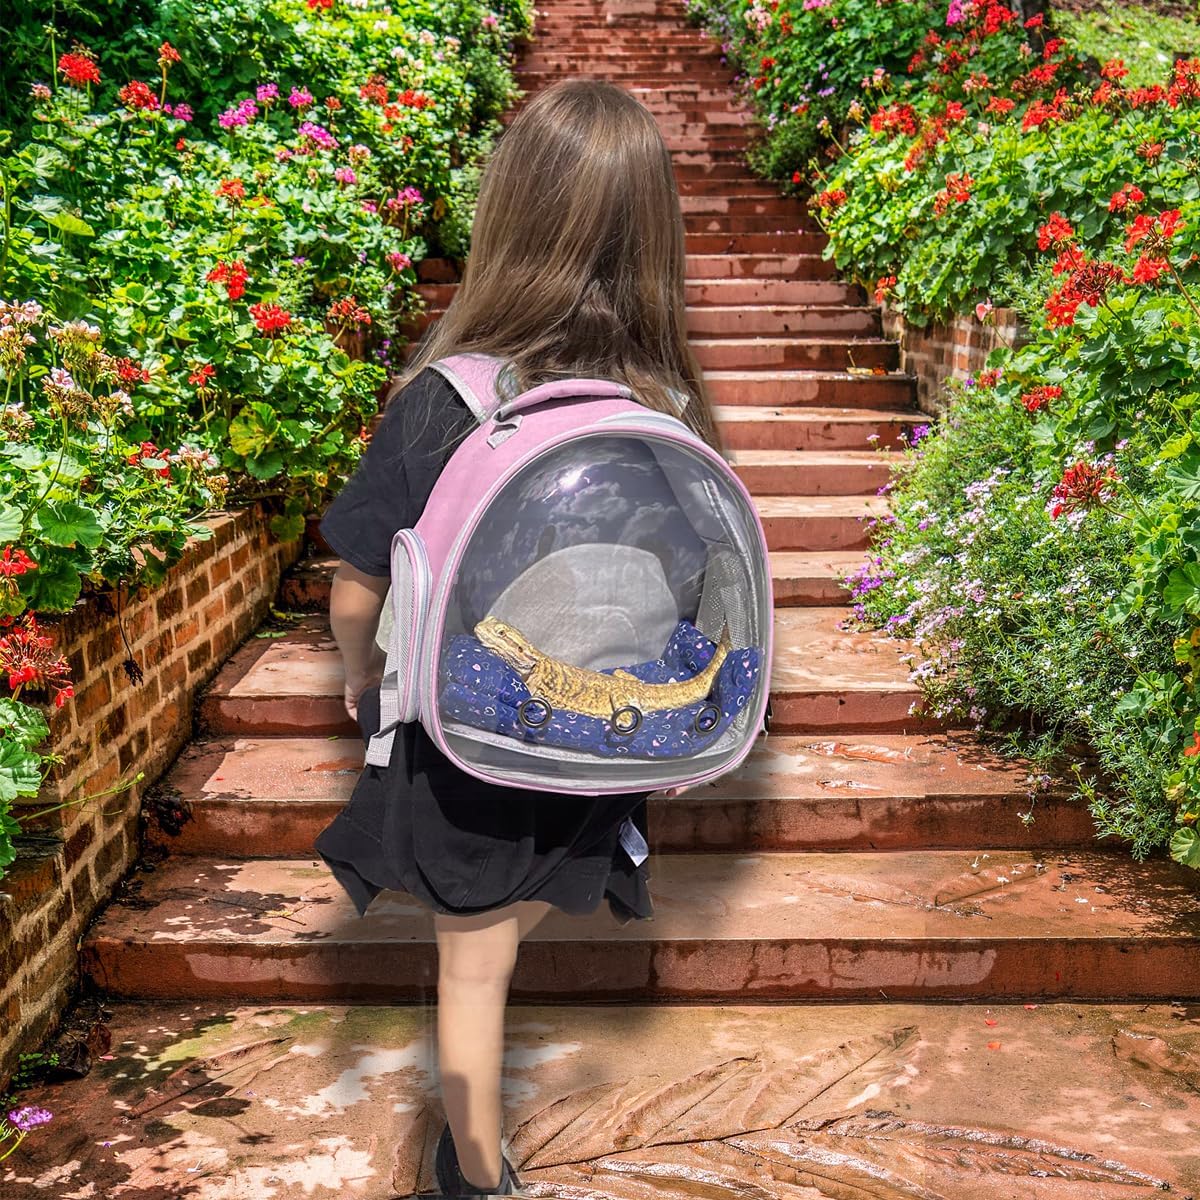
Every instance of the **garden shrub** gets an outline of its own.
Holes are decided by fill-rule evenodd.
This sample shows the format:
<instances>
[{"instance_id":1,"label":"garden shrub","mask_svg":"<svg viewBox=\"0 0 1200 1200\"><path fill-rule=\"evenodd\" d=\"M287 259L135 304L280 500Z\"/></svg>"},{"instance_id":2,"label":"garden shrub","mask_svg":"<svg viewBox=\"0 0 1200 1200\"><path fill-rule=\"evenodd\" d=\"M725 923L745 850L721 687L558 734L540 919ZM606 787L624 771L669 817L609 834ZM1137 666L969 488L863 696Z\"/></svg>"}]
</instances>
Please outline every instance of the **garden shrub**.
<instances>
[{"instance_id":1,"label":"garden shrub","mask_svg":"<svg viewBox=\"0 0 1200 1200\"><path fill-rule=\"evenodd\" d=\"M997 302L1016 305L1029 339L993 354L984 373L948 388L948 408L936 428L919 427L888 488L892 502L866 563L849 580L858 620L912 640L912 674L934 714L965 719L1046 762L1067 753L1100 832L1122 837L1139 858L1167 844L1176 859L1200 868L1200 393L1194 381L1200 350L1200 61L1182 59L1155 82L1133 76L1119 58L1090 67L1072 43L995 0L952 0L947 8L884 4L874 20L896 20L899 38L830 78L827 104L809 133L787 123L786 111L811 104L810 81L786 73L786 65L832 46L852 8L846 1L785 3L773 8L739 2L729 40L770 129L755 162L779 179L794 163L840 267L918 324L971 311L987 322ZM895 69L893 49L911 34L904 22L917 9L929 25L904 70ZM787 26L805 19L809 46L793 48ZM798 162L807 145L823 153Z\"/></svg>"},{"instance_id":2,"label":"garden shrub","mask_svg":"<svg viewBox=\"0 0 1200 1200\"><path fill-rule=\"evenodd\" d=\"M0 133L0 427L0 667L14 696L0 710L0 869L11 856L12 800L28 792L39 727L23 692L69 701L66 667L33 614L66 611L88 590L153 584L205 528L197 518L229 502L267 501L276 534L290 538L356 464L387 368L399 360L398 324L418 310L415 266L434 248L465 254L481 155L514 88L509 49L533 13L524 1L494 10L469 0L384 6L376 0L196 0L117 4L129 21L98 26L96 42L137 73L130 78L67 32L96 17L95 7L26 4L4 19L20 33L6 79L30 67L23 135ZM44 71L35 72L30 22L48 11L66 26L41 39ZM145 40L169 29L179 42Z\"/></svg>"}]
</instances>

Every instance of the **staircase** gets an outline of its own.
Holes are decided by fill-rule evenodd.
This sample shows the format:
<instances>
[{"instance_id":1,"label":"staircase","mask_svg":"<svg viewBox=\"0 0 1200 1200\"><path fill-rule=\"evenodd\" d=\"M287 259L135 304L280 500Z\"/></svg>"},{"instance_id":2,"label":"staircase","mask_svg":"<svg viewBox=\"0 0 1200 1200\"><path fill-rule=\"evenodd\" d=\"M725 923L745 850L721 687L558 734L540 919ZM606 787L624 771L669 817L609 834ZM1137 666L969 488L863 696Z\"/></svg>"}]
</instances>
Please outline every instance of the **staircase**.
<instances>
[{"instance_id":1,"label":"staircase","mask_svg":"<svg viewBox=\"0 0 1200 1200\"><path fill-rule=\"evenodd\" d=\"M552 913L523 944L512 989L514 1154L529 1195L584 1197L879 1197L888 1200L1148 1196L1196 1174L1181 1127L1197 1100L1164 1066L1155 1078L1171 1092L1176 1125L1125 1101L1146 1058L1119 1051L1125 1021L1177 1033L1165 1005L1122 1008L1126 1002L1200 998L1200 907L1194 874L1164 860L1135 864L1123 849L1095 842L1089 815L1057 786L1038 792L1024 767L988 754L968 732L940 728L912 711L919 698L894 639L841 628L847 609L837 576L860 563L892 452L920 415L876 309L820 257L824 239L797 201L782 198L743 166L751 117L733 99L718 50L666 0L611 22L594 0L555 0L521 66L530 92L568 75L599 75L626 86L654 112L674 156L687 231L688 323L737 470L754 494L768 532L778 613L772 732L735 777L648 807L655 920L615 927L604 904L592 919ZM428 915L406 896L384 892L361 921L312 849L312 839L348 799L363 757L360 737L342 708L340 665L324 611L333 563L315 559L287 580L279 606L309 613L280 636L253 638L234 655L202 701L199 733L167 781L187 809L183 828L153 834L167 855L108 908L82 945L86 975L110 996L142 1002L146 1021L208 999L253 1014L302 1012L335 1041L347 1006L433 1000L437 951ZM375 1198L433 1189L429 1160L439 1124L420 1107L402 1136L382 1122L354 1187L339 1175L342 1194ZM444 264L426 264L423 289L432 319L454 294ZM243 1144L230 1162L266 1171L278 1152ZM358 1027L356 1050L390 1036L379 1022ZM355 1141L353 1107L326 1127ZM1084 1023L1078 1006L1045 1001L1104 1001ZM1017 1044L1026 1056L1004 1060L1002 1046Z\"/></svg>"}]
</instances>

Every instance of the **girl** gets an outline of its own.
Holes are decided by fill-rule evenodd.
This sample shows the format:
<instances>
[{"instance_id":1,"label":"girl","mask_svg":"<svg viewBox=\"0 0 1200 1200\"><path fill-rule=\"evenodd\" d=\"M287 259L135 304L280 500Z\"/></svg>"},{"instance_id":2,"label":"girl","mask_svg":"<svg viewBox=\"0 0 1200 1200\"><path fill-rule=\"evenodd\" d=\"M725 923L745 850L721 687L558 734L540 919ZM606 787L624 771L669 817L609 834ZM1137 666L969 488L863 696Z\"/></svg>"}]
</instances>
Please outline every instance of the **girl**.
<instances>
[{"instance_id":1,"label":"girl","mask_svg":"<svg viewBox=\"0 0 1200 1200\"><path fill-rule=\"evenodd\" d=\"M331 623L345 666L345 705L368 739L378 726L383 655L374 641L387 587L393 533L416 523L443 463L474 424L468 408L429 363L461 351L481 352L509 360L523 389L560 377L602 377L628 384L642 404L672 414L685 396L684 420L711 445L718 445L712 415L685 333L685 235L670 157L650 112L619 88L602 82L568 81L542 91L523 109L499 142L483 177L465 274L449 309L423 340L354 475L322 519L321 531L341 560L332 588ZM432 909L439 954L437 1040L445 1118L436 1158L438 1183L446 1194L514 1194L518 1182L502 1149L500 1082L505 1006L519 942L553 906L573 915L594 912L604 898L618 923L652 917L645 862L636 867L617 839L626 817L646 836L645 793L590 798L489 786L452 767L416 722L397 735L388 768L366 767L347 806L316 839L315 846L352 898L360 915L384 887L407 892Z\"/></svg>"}]
</instances>

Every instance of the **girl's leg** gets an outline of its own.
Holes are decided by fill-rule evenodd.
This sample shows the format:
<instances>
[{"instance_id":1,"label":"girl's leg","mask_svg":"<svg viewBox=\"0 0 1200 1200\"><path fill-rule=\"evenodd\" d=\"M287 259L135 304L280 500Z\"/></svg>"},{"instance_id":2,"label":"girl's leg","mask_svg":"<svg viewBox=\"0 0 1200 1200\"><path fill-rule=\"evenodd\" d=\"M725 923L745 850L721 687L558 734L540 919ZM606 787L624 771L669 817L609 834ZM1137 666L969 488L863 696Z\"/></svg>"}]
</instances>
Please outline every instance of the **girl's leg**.
<instances>
[{"instance_id":1,"label":"girl's leg","mask_svg":"<svg viewBox=\"0 0 1200 1200\"><path fill-rule=\"evenodd\" d=\"M501 1176L501 1107L500 1080L504 1041L504 1018L509 986L520 940L552 907L546 902L522 901L480 914L467 916L433 913L439 952L437 1038L443 1101L463 1176L482 1189L497 1186Z\"/></svg>"}]
</instances>

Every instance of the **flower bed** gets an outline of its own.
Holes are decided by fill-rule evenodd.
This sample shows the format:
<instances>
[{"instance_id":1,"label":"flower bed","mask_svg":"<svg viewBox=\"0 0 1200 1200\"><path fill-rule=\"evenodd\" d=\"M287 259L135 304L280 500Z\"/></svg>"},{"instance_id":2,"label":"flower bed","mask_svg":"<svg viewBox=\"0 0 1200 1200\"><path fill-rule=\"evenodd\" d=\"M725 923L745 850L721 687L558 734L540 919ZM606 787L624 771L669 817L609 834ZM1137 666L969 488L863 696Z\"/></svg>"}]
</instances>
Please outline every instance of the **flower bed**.
<instances>
[{"instance_id":1,"label":"flower bed","mask_svg":"<svg viewBox=\"0 0 1200 1200\"><path fill-rule=\"evenodd\" d=\"M893 48L911 49L913 5L883 4L867 24L894 30L885 58L838 59L858 10L851 1L738 5L750 30L730 52L762 56L751 86L774 124L759 163L814 183L812 202L838 264L912 325L973 319L991 326L1003 304L1021 313L1025 342L993 351L985 368L950 386L946 418L909 450L890 487L892 506L868 562L851 580L859 619L914 639L913 672L935 712L968 716L980 730L1001 729L1021 751L1046 757L1086 744L1099 760L1072 758L1100 832L1120 835L1138 857L1167 844L1176 859L1200 868L1200 534L1200 398L1193 381L1200 350L1200 189L1200 61L1179 60L1163 80L1131 86L1119 59L1089 71L1071 44L995 0L953 1L933 18L903 71L895 70ZM785 51L825 62L833 92L814 98L808 76L787 74ZM789 123L822 114L799 154L820 149L823 159L802 164L783 155ZM803 20L809 45L791 48Z\"/></svg>"},{"instance_id":2,"label":"flower bed","mask_svg":"<svg viewBox=\"0 0 1200 1200\"><path fill-rule=\"evenodd\" d=\"M72 700L71 672L34 615L66 611L92 591L115 588L118 596L161 581L189 540L206 535L203 513L229 503L267 505L275 535L289 541L357 461L385 374L401 348L394 331L416 308L416 266L430 252L463 254L472 211L475 167L513 90L510 44L529 27L532 9L522 1L495 11L475 3L409 3L400 13L375 0L123 1L102 20L84 4L70 7L71 27L44 32L34 18L14 19L5 79L28 78L19 113L11 89L4 93L5 115L21 133L0 137L0 341L0 429L0 663L12 693L0 706L0 874L12 857L13 801L37 794L47 767L43 714L25 702L31 693L59 705ZM95 19L93 47L69 36ZM114 75L105 53L134 77Z\"/></svg>"}]
</instances>

